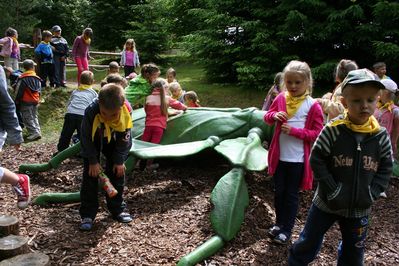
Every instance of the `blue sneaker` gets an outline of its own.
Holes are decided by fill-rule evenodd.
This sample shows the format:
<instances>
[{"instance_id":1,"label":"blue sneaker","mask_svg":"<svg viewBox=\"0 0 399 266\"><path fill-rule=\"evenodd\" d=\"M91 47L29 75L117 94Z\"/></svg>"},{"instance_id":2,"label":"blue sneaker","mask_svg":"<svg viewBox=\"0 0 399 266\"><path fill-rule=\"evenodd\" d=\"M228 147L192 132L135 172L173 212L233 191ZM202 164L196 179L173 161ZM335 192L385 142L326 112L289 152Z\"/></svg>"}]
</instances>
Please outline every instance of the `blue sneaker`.
<instances>
[{"instance_id":1,"label":"blue sneaker","mask_svg":"<svg viewBox=\"0 0 399 266\"><path fill-rule=\"evenodd\" d=\"M93 225L93 220L90 218L83 218L80 224L79 229L83 231L90 231L92 229Z\"/></svg>"}]
</instances>

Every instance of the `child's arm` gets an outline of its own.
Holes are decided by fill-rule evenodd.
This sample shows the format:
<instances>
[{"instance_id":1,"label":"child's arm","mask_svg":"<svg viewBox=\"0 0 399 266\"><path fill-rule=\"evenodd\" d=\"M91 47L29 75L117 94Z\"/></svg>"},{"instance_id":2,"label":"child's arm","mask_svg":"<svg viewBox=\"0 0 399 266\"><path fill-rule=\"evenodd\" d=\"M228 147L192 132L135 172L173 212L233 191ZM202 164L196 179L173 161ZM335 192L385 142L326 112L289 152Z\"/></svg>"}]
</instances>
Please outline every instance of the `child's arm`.
<instances>
[{"instance_id":1,"label":"child's arm","mask_svg":"<svg viewBox=\"0 0 399 266\"><path fill-rule=\"evenodd\" d=\"M399 108L395 108L393 111L394 113L393 125L391 135L391 141L393 153L393 158L398 159L397 148L397 143L399 136Z\"/></svg>"},{"instance_id":2,"label":"child's arm","mask_svg":"<svg viewBox=\"0 0 399 266\"><path fill-rule=\"evenodd\" d=\"M99 108L98 105L96 107L94 102L88 107L86 108L84 116L82 121L81 130L80 140L82 148L81 149L81 156L88 159L90 165L93 165L98 163L98 156L99 152L96 147L92 139L92 128L95 115L100 111L96 112L96 108Z\"/></svg>"},{"instance_id":3,"label":"child's arm","mask_svg":"<svg viewBox=\"0 0 399 266\"><path fill-rule=\"evenodd\" d=\"M333 140L337 138L336 137L337 133L332 127L326 126L321 132L313 146L310 157L310 163L314 176L315 180L319 182L320 187L329 195L333 194L339 187L337 183L330 172L327 166L332 146L335 144Z\"/></svg>"},{"instance_id":4,"label":"child's arm","mask_svg":"<svg viewBox=\"0 0 399 266\"><path fill-rule=\"evenodd\" d=\"M137 50L134 50L135 54L135 58L134 63L135 61L135 67L140 67L140 63L139 56Z\"/></svg>"},{"instance_id":5,"label":"child's arm","mask_svg":"<svg viewBox=\"0 0 399 266\"><path fill-rule=\"evenodd\" d=\"M374 200L379 198L380 194L385 191L388 186L392 173L393 164L392 157L392 152L391 143L387 132L385 130L384 135L380 140L381 155L379 164L378 169L371 182L370 187L370 191Z\"/></svg>"},{"instance_id":6,"label":"child's arm","mask_svg":"<svg viewBox=\"0 0 399 266\"><path fill-rule=\"evenodd\" d=\"M285 112L282 112L279 107L280 101L281 101L285 100L280 98L285 96L284 95L280 93L274 100L266 114L265 113L264 119L265 123L269 124L270 125L274 124L276 121L276 119L282 122L286 120L286 116L284 116Z\"/></svg>"},{"instance_id":7,"label":"child's arm","mask_svg":"<svg viewBox=\"0 0 399 266\"><path fill-rule=\"evenodd\" d=\"M79 37L76 37L73 44L72 51L72 56L74 59L77 55L77 52L79 44Z\"/></svg>"},{"instance_id":8,"label":"child's arm","mask_svg":"<svg viewBox=\"0 0 399 266\"><path fill-rule=\"evenodd\" d=\"M187 108L187 106L183 104L179 101L171 98L171 97L166 98L169 100L169 106L174 109L181 110L186 110Z\"/></svg>"},{"instance_id":9,"label":"child's arm","mask_svg":"<svg viewBox=\"0 0 399 266\"><path fill-rule=\"evenodd\" d=\"M297 138L302 140L311 142L315 141L320 132L323 127L323 113L319 104L317 103L316 103L310 108L308 116L312 115L313 120L311 122L311 128L309 129L303 128L299 128L291 127L289 130L289 135Z\"/></svg>"},{"instance_id":10,"label":"child's arm","mask_svg":"<svg viewBox=\"0 0 399 266\"><path fill-rule=\"evenodd\" d=\"M131 134L131 129L128 129L124 132L115 132L116 140L115 149L114 147L113 155L114 169L118 175L118 171L121 171L121 167L125 168L124 167L124 162L126 159L128 155L132 145Z\"/></svg>"}]
</instances>

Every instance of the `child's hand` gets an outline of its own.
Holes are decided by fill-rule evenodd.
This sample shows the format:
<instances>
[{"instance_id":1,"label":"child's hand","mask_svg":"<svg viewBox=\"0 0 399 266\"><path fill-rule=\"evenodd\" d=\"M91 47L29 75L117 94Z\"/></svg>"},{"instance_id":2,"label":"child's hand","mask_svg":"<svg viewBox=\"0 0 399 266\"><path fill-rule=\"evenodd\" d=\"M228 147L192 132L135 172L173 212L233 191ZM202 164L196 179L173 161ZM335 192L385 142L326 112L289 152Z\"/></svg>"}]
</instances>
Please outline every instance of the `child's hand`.
<instances>
[{"instance_id":1,"label":"child's hand","mask_svg":"<svg viewBox=\"0 0 399 266\"><path fill-rule=\"evenodd\" d=\"M292 127L287 124L288 123L283 123L285 124L282 124L281 129L282 133L284 133L288 135L290 132L291 128Z\"/></svg>"},{"instance_id":2,"label":"child's hand","mask_svg":"<svg viewBox=\"0 0 399 266\"><path fill-rule=\"evenodd\" d=\"M274 120L282 122L285 122L286 121L288 117L287 113L286 113L282 111L275 113L274 118L273 116Z\"/></svg>"},{"instance_id":3,"label":"child's hand","mask_svg":"<svg viewBox=\"0 0 399 266\"><path fill-rule=\"evenodd\" d=\"M90 164L89 167L89 176L94 177L98 177L98 175L99 175L101 171L101 167L99 163L95 163L97 164Z\"/></svg>"},{"instance_id":4,"label":"child's hand","mask_svg":"<svg viewBox=\"0 0 399 266\"><path fill-rule=\"evenodd\" d=\"M123 177L125 174L125 170L126 168L124 164L120 165L116 165L116 163L113 168L113 170L117 177Z\"/></svg>"}]
</instances>

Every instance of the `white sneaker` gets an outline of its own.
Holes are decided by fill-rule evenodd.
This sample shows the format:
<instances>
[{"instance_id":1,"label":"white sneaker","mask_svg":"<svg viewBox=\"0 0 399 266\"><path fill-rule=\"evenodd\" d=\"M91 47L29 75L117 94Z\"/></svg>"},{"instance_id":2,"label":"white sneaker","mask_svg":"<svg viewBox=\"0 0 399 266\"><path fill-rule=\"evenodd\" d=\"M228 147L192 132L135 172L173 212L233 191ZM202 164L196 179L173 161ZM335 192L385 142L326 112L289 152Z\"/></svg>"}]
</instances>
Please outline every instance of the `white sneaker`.
<instances>
[{"instance_id":1,"label":"white sneaker","mask_svg":"<svg viewBox=\"0 0 399 266\"><path fill-rule=\"evenodd\" d=\"M381 192L379 196L383 198L387 198L387 194L385 192Z\"/></svg>"}]
</instances>

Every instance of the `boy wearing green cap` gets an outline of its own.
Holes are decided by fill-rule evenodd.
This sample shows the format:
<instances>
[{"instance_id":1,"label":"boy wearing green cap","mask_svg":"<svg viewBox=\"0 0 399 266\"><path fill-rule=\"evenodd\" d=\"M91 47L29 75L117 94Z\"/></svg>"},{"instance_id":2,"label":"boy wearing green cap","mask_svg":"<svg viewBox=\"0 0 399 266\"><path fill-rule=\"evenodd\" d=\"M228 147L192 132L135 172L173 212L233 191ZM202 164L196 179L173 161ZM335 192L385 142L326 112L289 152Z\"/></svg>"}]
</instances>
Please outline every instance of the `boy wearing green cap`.
<instances>
[{"instance_id":1,"label":"boy wearing green cap","mask_svg":"<svg viewBox=\"0 0 399 266\"><path fill-rule=\"evenodd\" d=\"M314 260L321 247L324 235L334 223L338 222L342 237L338 249L338 265L363 265L364 249L369 221L368 217L372 204L387 187L392 171L392 154L389 136L384 128L379 125L373 114L375 110L379 90L384 88L383 84L375 79L374 73L366 69L350 71L342 84L342 103L347 110L344 114L329 122L322 131L313 146L310 158L310 163L318 184L312 204L310 208L305 226L299 237L290 250L289 265L307 265Z\"/></svg>"}]
</instances>

